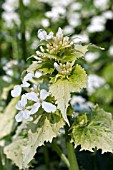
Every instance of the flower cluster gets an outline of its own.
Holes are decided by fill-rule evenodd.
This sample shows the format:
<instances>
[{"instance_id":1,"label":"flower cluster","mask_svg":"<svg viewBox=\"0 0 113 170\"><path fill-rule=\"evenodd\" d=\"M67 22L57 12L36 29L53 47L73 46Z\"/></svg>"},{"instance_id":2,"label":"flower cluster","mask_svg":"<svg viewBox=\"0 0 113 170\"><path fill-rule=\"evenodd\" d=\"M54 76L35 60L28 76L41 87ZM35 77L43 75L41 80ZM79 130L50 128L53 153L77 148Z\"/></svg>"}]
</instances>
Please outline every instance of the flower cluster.
<instances>
[{"instance_id":1,"label":"flower cluster","mask_svg":"<svg viewBox=\"0 0 113 170\"><path fill-rule=\"evenodd\" d=\"M19 122L25 119L27 120L31 120L33 114L37 113L40 107L47 113L54 112L58 109L60 110L65 121L69 124L66 113L68 104L70 97L67 99L66 104L64 101L64 108L63 110L60 104L63 100L59 101L62 97L62 94L57 95L57 85L54 89L54 83L59 79L63 81L68 79L68 83L67 89L71 85L73 89L77 90L76 89L73 82L74 76L76 81L76 74L78 74L78 69L80 72L80 77L83 73L85 78L84 83L85 81L84 86L80 84L80 88L86 86L86 83L87 77L84 71L81 66L75 66L75 60L83 56L84 56L87 51L87 46L83 46L80 44L74 44L74 42L68 37L63 35L63 30L59 27L55 37L53 32L48 33L44 30L40 29L38 32L38 39L39 37L41 43L39 43L38 49L36 52L36 56L32 56L37 60L32 63L27 70L28 74L23 78L22 83L21 85L16 85L12 91L11 90L11 95L14 97L18 97L21 93L23 88L27 92L22 95L21 100L17 103L16 107L19 112L16 116L16 121ZM40 81L35 81L37 79L36 74L37 71L41 72L41 79L39 78L42 82L42 85L44 82L44 78L45 80L46 78L47 82L45 89L40 86ZM57 109L54 104L55 102L57 105ZM68 96L69 96L71 91L70 89ZM36 85L33 85L33 82L35 82ZM49 92L45 90L46 89L49 89ZM52 103L49 102L49 100L52 100ZM51 94L53 98L49 97ZM31 85L32 84L33 87L30 87ZM52 86L53 84L53 89L51 88ZM42 42L43 40L43 44L42 46ZM30 84L31 81L32 83ZM55 95L54 93L55 90ZM62 82L61 83L62 86Z\"/></svg>"},{"instance_id":2,"label":"flower cluster","mask_svg":"<svg viewBox=\"0 0 113 170\"><path fill-rule=\"evenodd\" d=\"M57 111L56 110L56 106L49 102L45 101L46 99L46 98L51 94L44 89L41 89L39 94L39 91L36 85L33 86L35 87L29 88L28 87L30 87L30 83L27 82L29 81L35 76L31 73L28 73L23 79L22 84L20 85L16 85L12 91L11 90L11 95L14 97L18 97L21 93L22 92L22 88L23 88L27 87L28 93L26 93L21 96L21 100L19 100L16 106L16 109L20 111L19 112L15 117L15 118L17 122L21 122L21 121L25 120L29 121L33 119L32 118L31 115L35 114L39 109L42 105L42 108L48 113ZM34 103L31 105L29 105L29 101L31 101Z\"/></svg>"},{"instance_id":3,"label":"flower cluster","mask_svg":"<svg viewBox=\"0 0 113 170\"><path fill-rule=\"evenodd\" d=\"M72 64L68 62L65 64L60 63L59 66L55 61L54 66L59 73L66 76L69 75L72 70Z\"/></svg>"},{"instance_id":4,"label":"flower cluster","mask_svg":"<svg viewBox=\"0 0 113 170\"><path fill-rule=\"evenodd\" d=\"M60 52L60 50L61 50L67 47L70 47L73 43L74 42L70 41L69 37L65 36L64 38L63 34L63 30L60 28L59 27L57 34L56 32L56 36L54 36L53 32L50 32L47 36L47 32L44 30L40 29L38 32L38 39L39 37L40 41L47 40L45 41L49 40L46 46L47 46L47 52L51 54L56 54Z\"/></svg>"}]
</instances>

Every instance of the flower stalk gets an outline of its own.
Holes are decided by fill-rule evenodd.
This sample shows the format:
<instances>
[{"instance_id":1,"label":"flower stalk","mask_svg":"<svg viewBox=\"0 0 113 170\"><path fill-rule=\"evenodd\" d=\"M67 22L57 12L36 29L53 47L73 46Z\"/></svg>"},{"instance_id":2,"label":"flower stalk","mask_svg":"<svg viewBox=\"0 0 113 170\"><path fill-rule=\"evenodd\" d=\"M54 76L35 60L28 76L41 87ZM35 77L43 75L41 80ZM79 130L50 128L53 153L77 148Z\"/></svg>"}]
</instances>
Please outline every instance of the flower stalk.
<instances>
[{"instance_id":1,"label":"flower stalk","mask_svg":"<svg viewBox=\"0 0 113 170\"><path fill-rule=\"evenodd\" d=\"M76 154L75 154L73 145L70 141L70 136L68 134L69 127L67 124L65 127L65 134L66 144L68 155L68 159L70 164L70 168L68 169L73 170L79 170L78 164L77 161Z\"/></svg>"},{"instance_id":2,"label":"flower stalk","mask_svg":"<svg viewBox=\"0 0 113 170\"><path fill-rule=\"evenodd\" d=\"M70 168L70 164L69 161L65 155L56 143L53 141L52 143L52 147L53 149L60 157L66 165L69 169Z\"/></svg>"}]
</instances>

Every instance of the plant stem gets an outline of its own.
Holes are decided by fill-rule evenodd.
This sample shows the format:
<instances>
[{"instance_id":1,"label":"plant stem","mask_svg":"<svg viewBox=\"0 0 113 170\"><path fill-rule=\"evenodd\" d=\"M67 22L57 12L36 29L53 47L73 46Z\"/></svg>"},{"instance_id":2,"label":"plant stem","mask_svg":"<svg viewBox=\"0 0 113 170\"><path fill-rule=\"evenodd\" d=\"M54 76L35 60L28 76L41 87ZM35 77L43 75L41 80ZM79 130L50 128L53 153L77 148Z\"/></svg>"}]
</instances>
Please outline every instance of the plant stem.
<instances>
[{"instance_id":1,"label":"plant stem","mask_svg":"<svg viewBox=\"0 0 113 170\"><path fill-rule=\"evenodd\" d=\"M71 142L70 141L70 135L69 137L68 132L69 128L67 124L65 127L65 133L66 143L68 155L68 157L70 165L70 170L79 170L79 169L76 157L74 150L74 148Z\"/></svg>"},{"instance_id":2,"label":"plant stem","mask_svg":"<svg viewBox=\"0 0 113 170\"><path fill-rule=\"evenodd\" d=\"M70 165L68 160L62 151L59 147L54 141L52 144L52 146L53 150L57 153L67 166L69 169Z\"/></svg>"},{"instance_id":3,"label":"plant stem","mask_svg":"<svg viewBox=\"0 0 113 170\"><path fill-rule=\"evenodd\" d=\"M50 170L50 164L49 157L48 150L46 146L43 146L44 156L45 160L46 170Z\"/></svg>"},{"instance_id":4,"label":"plant stem","mask_svg":"<svg viewBox=\"0 0 113 170\"><path fill-rule=\"evenodd\" d=\"M26 44L25 31L25 22L24 13L24 9L23 0L19 0L20 15L20 23L21 21L20 25L21 39L21 43L22 55L22 59L26 61L26 56L27 58L26 53Z\"/></svg>"}]
</instances>

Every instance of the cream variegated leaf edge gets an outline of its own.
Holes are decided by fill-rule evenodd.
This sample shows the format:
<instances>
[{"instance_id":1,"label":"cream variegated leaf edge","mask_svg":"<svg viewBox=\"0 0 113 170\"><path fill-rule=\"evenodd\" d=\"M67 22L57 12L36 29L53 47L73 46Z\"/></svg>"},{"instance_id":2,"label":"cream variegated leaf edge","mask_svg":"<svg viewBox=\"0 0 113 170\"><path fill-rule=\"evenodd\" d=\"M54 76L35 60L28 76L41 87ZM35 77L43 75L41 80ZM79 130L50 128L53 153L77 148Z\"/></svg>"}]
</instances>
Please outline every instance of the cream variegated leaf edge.
<instances>
[{"instance_id":1,"label":"cream variegated leaf edge","mask_svg":"<svg viewBox=\"0 0 113 170\"><path fill-rule=\"evenodd\" d=\"M18 138L10 144L6 146L5 145L4 152L6 154L7 158L12 160L19 168L20 169L22 169L22 163L23 159L22 150L25 145L26 145L27 141L27 139L19 138Z\"/></svg>"},{"instance_id":2,"label":"cream variegated leaf edge","mask_svg":"<svg viewBox=\"0 0 113 170\"><path fill-rule=\"evenodd\" d=\"M17 111L15 106L19 99L20 98L13 98L8 105L5 110L3 114L2 112L0 115L0 138L2 138L6 136L7 135L9 135L14 128L13 126L14 122L14 118Z\"/></svg>"},{"instance_id":3,"label":"cream variegated leaf edge","mask_svg":"<svg viewBox=\"0 0 113 170\"><path fill-rule=\"evenodd\" d=\"M73 71L72 75L69 76L67 80L67 78L63 79L59 79L51 85L50 86L49 90L54 97L55 97L56 103L61 112L64 119L68 124L69 126L69 122L67 118L67 113L66 113L68 105L69 99L70 101L71 92L80 92L81 89L86 87L87 83L87 76L85 71L80 65L76 65Z\"/></svg>"},{"instance_id":4,"label":"cream variegated leaf edge","mask_svg":"<svg viewBox=\"0 0 113 170\"><path fill-rule=\"evenodd\" d=\"M57 113L43 114L43 115L38 117L33 123L31 123L30 127L31 127L28 133L28 137L26 146L24 147L22 152L23 156L23 168L26 168L29 163L33 158L34 154L35 155L37 147L44 145L44 142L52 142L52 139L60 134L59 130L66 124L61 116L61 112L60 115L58 111L55 112Z\"/></svg>"},{"instance_id":5,"label":"cream variegated leaf edge","mask_svg":"<svg viewBox=\"0 0 113 170\"><path fill-rule=\"evenodd\" d=\"M72 136L72 142L74 142L75 148L79 145L81 145L81 150L88 150L92 152L93 152L95 148L98 149L102 149L102 153L107 152L113 152L113 121L111 113L106 112L102 109L97 106L95 106L91 111L90 115L86 114L88 115L82 115L81 119L80 116L77 118L76 119L74 124L72 128L72 133L71 138ZM77 121L77 119L81 120L79 121ZM87 123L86 120L86 118L87 119ZM81 124L82 122L83 124L83 125ZM87 116L87 118L85 117Z\"/></svg>"}]
</instances>

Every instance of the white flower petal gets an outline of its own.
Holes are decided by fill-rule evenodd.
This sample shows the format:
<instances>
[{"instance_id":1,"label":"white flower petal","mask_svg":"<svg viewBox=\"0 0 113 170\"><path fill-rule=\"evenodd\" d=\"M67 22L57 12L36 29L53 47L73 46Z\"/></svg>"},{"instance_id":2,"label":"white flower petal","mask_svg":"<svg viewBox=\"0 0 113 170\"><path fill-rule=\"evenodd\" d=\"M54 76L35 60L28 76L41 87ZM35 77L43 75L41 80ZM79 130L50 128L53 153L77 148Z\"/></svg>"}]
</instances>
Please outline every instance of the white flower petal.
<instances>
[{"instance_id":1,"label":"white flower petal","mask_svg":"<svg viewBox=\"0 0 113 170\"><path fill-rule=\"evenodd\" d=\"M21 122L23 118L23 111L20 111L15 117L15 118L17 122Z\"/></svg>"},{"instance_id":2,"label":"white flower petal","mask_svg":"<svg viewBox=\"0 0 113 170\"><path fill-rule=\"evenodd\" d=\"M60 66L55 62L54 64L54 68L59 72L63 71L62 70Z\"/></svg>"},{"instance_id":3,"label":"white flower petal","mask_svg":"<svg viewBox=\"0 0 113 170\"><path fill-rule=\"evenodd\" d=\"M53 32L50 32L47 36L47 40L54 38L53 37Z\"/></svg>"},{"instance_id":4,"label":"white flower petal","mask_svg":"<svg viewBox=\"0 0 113 170\"><path fill-rule=\"evenodd\" d=\"M26 110L24 110L23 113L23 118L25 119L29 119L30 117L30 111Z\"/></svg>"},{"instance_id":5,"label":"white flower petal","mask_svg":"<svg viewBox=\"0 0 113 170\"><path fill-rule=\"evenodd\" d=\"M39 110L40 104L41 103L35 103L32 107L32 109L30 111L30 115L31 115L35 113Z\"/></svg>"},{"instance_id":6,"label":"white flower petal","mask_svg":"<svg viewBox=\"0 0 113 170\"><path fill-rule=\"evenodd\" d=\"M41 29L39 30L38 31L38 37L40 40L41 41L48 39L47 38L47 32L45 30Z\"/></svg>"},{"instance_id":7,"label":"white flower petal","mask_svg":"<svg viewBox=\"0 0 113 170\"><path fill-rule=\"evenodd\" d=\"M27 102L27 98L25 94L23 94L21 98L21 104L24 108L26 106Z\"/></svg>"},{"instance_id":8,"label":"white flower petal","mask_svg":"<svg viewBox=\"0 0 113 170\"><path fill-rule=\"evenodd\" d=\"M29 87L31 85L27 82L25 81L24 80L22 85L21 83L21 87Z\"/></svg>"},{"instance_id":9,"label":"white flower petal","mask_svg":"<svg viewBox=\"0 0 113 170\"><path fill-rule=\"evenodd\" d=\"M37 94L34 92L29 92L31 93L27 93L26 96L28 100L31 100L37 102L38 100Z\"/></svg>"},{"instance_id":10,"label":"white flower petal","mask_svg":"<svg viewBox=\"0 0 113 170\"><path fill-rule=\"evenodd\" d=\"M29 73L24 77L23 82L27 82L27 81L32 79L33 75L32 73Z\"/></svg>"},{"instance_id":11,"label":"white flower petal","mask_svg":"<svg viewBox=\"0 0 113 170\"><path fill-rule=\"evenodd\" d=\"M56 110L56 106L48 102L43 101L42 103L42 107L45 111L49 113L50 112L55 112Z\"/></svg>"},{"instance_id":12,"label":"white flower petal","mask_svg":"<svg viewBox=\"0 0 113 170\"><path fill-rule=\"evenodd\" d=\"M59 38L63 37L63 31L59 26L58 31L56 34L57 37Z\"/></svg>"},{"instance_id":13,"label":"white flower petal","mask_svg":"<svg viewBox=\"0 0 113 170\"><path fill-rule=\"evenodd\" d=\"M42 76L42 72L41 72L37 70L35 73L35 78L38 78Z\"/></svg>"},{"instance_id":14,"label":"white flower petal","mask_svg":"<svg viewBox=\"0 0 113 170\"><path fill-rule=\"evenodd\" d=\"M45 100L47 97L48 96L51 94L44 89L43 88L40 92L40 98L41 100Z\"/></svg>"},{"instance_id":15,"label":"white flower petal","mask_svg":"<svg viewBox=\"0 0 113 170\"><path fill-rule=\"evenodd\" d=\"M22 110L23 109L23 105L21 105L21 102L20 99L16 105L16 109L18 110Z\"/></svg>"},{"instance_id":16,"label":"white flower petal","mask_svg":"<svg viewBox=\"0 0 113 170\"><path fill-rule=\"evenodd\" d=\"M11 96L14 97L18 97L21 93L22 90L21 85L18 85L14 86L14 88L11 92Z\"/></svg>"}]
</instances>

